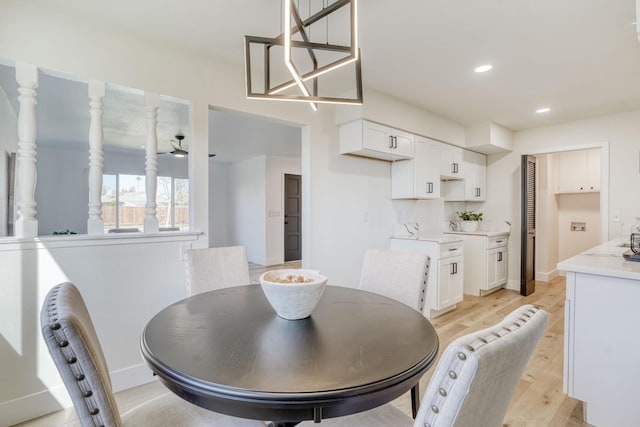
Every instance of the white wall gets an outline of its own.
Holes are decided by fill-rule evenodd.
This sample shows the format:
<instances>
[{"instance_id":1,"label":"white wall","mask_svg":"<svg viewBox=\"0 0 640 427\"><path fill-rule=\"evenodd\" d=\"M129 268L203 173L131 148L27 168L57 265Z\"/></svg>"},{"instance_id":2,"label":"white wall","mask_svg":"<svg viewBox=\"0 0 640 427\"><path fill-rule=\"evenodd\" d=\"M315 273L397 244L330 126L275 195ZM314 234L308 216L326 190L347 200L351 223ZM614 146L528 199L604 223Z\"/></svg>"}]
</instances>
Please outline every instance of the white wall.
<instances>
[{"instance_id":1,"label":"white wall","mask_svg":"<svg viewBox=\"0 0 640 427\"><path fill-rule=\"evenodd\" d=\"M0 236L7 236L7 223L10 214L8 203L8 177L7 173L8 167L8 154L17 151L17 143L18 139L17 130L17 118L3 89L0 86Z\"/></svg>"},{"instance_id":2,"label":"white wall","mask_svg":"<svg viewBox=\"0 0 640 427\"><path fill-rule=\"evenodd\" d=\"M602 178L609 184L609 212L617 211L621 213L622 223L609 222L609 239L626 234L640 208L640 194L629 185L640 180L639 156L640 152L640 111L634 111L527 130L514 133L514 152L502 155L489 155L488 160L488 191L496 196L489 199L484 208L488 215L509 215L512 221L512 231L509 243L509 287L519 289L520 258L520 155L529 153L556 152L569 147L596 146L603 143L609 143L609 175Z\"/></svg>"},{"instance_id":3,"label":"white wall","mask_svg":"<svg viewBox=\"0 0 640 427\"><path fill-rule=\"evenodd\" d=\"M536 224L535 280L549 281L557 275L556 266L558 262L559 235L558 206L555 190L555 157L551 155L536 156Z\"/></svg>"},{"instance_id":4,"label":"white wall","mask_svg":"<svg viewBox=\"0 0 640 427\"><path fill-rule=\"evenodd\" d=\"M224 213L232 228L230 239L232 243L246 246L248 261L263 265L271 265L284 263L284 174L301 174L301 164L299 159L274 156L260 156L228 165L229 177L228 181L230 208Z\"/></svg>"},{"instance_id":5,"label":"white wall","mask_svg":"<svg viewBox=\"0 0 640 427\"><path fill-rule=\"evenodd\" d=\"M98 22L87 22L47 8L47 4L4 0L0 16L0 57L22 61L87 79L91 78L189 100L192 106L192 140L190 146L189 170L194 229L203 232L202 238L193 242L194 247L208 246L209 232L208 114L211 107L259 115L302 127L303 223L303 266L322 270L333 284L357 285L364 253L369 248L386 248L396 217L390 197L390 163L339 154L335 109L324 105L314 114L306 105L246 100L242 64L229 65L116 28L109 28ZM98 334L106 340L107 360L114 376L142 366L137 340L145 322L163 306L183 296L184 274L179 258L180 243L161 241L153 251L128 241L116 250L95 242L90 248L71 246L60 248L61 272L51 275L46 265L34 264L34 250L17 248L0 252L0 263L3 273L2 300L13 308L0 313L0 325L12 325L21 340L30 343L29 353L15 351L12 344L1 342L0 360L13 368L9 380L0 384L0 419L10 422L35 416L49 409L38 396L49 396L60 384L47 352L43 347L35 314L47 289L62 278L62 272L79 284L93 311L98 310L96 324ZM464 145L464 127L380 94L370 93L365 88L365 100L376 102L371 117L420 134L460 145ZM112 314L122 302L123 296L136 301L136 306L125 305L127 315ZM123 321L127 321L127 339L115 340ZM143 382L140 378L130 376L129 385ZM47 249L37 252L45 258Z\"/></svg>"},{"instance_id":6,"label":"white wall","mask_svg":"<svg viewBox=\"0 0 640 427\"><path fill-rule=\"evenodd\" d=\"M586 193L584 194L563 194L558 196L558 239L559 243L558 254L558 261L564 260L580 253L599 244L600 240L600 197L599 193ZM582 222L586 223L586 231L571 231L571 222Z\"/></svg>"},{"instance_id":7,"label":"white wall","mask_svg":"<svg viewBox=\"0 0 640 427\"><path fill-rule=\"evenodd\" d=\"M246 247L248 261L266 266L266 221L265 217L266 195L266 185L265 181L266 169L266 156L260 156L231 164L230 166L229 185L231 213L234 219L232 239L235 245L241 245Z\"/></svg>"},{"instance_id":8,"label":"white wall","mask_svg":"<svg viewBox=\"0 0 640 427\"><path fill-rule=\"evenodd\" d=\"M230 181L229 177L230 171L229 165L225 163L215 162L209 162L209 247L233 246L233 229L235 220L232 214L230 194Z\"/></svg>"}]
</instances>

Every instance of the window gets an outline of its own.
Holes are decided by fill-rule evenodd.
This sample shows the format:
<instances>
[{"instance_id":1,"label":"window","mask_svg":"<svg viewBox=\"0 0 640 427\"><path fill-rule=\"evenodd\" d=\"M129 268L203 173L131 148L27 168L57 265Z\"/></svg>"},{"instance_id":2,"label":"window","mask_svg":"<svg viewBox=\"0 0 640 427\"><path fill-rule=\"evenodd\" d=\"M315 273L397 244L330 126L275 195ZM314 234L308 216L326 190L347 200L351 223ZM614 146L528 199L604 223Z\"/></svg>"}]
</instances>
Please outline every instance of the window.
<instances>
[{"instance_id":1,"label":"window","mask_svg":"<svg viewBox=\"0 0 640 427\"><path fill-rule=\"evenodd\" d=\"M112 174L103 174L102 209L105 231L116 229L126 229L131 231L142 230L144 225L146 197L146 177L142 175ZM189 196L188 179L159 176L157 182L156 202L157 206L156 214L159 221L160 229L170 229L189 230Z\"/></svg>"}]
</instances>

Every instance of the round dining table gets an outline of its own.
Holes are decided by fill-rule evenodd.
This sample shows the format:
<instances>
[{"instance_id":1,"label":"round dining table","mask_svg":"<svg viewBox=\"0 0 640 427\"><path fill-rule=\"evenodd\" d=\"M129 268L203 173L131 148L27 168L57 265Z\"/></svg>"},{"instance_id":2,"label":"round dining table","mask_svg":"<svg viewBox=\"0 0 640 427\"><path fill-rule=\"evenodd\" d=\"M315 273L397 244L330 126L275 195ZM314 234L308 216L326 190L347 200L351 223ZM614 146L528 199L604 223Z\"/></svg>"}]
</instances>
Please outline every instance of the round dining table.
<instances>
[{"instance_id":1,"label":"round dining table","mask_svg":"<svg viewBox=\"0 0 640 427\"><path fill-rule=\"evenodd\" d=\"M258 284L220 289L191 296L165 308L152 318L144 329L141 340L141 352L146 362L167 388L184 399L206 409L237 417L269 421L274 426L293 426L304 420L316 420L342 416L374 408L389 402L413 388L414 403L418 400L417 382L435 361L439 345L438 335L432 325L422 314L395 300L366 291L336 286L327 286L323 296L310 317L300 320L286 320L277 316Z\"/></svg>"}]
</instances>

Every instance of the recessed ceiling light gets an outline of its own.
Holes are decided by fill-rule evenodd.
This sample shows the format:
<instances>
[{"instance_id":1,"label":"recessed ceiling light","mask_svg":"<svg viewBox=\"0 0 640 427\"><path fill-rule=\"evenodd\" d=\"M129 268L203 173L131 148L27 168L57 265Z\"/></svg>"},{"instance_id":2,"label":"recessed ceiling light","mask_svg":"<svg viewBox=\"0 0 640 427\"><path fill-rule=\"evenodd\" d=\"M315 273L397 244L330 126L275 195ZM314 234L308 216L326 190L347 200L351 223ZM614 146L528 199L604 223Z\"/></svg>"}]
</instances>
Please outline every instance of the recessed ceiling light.
<instances>
[{"instance_id":1,"label":"recessed ceiling light","mask_svg":"<svg viewBox=\"0 0 640 427\"><path fill-rule=\"evenodd\" d=\"M540 114L549 112L551 109L548 107L544 107L536 110L536 113Z\"/></svg>"},{"instance_id":2,"label":"recessed ceiling light","mask_svg":"<svg viewBox=\"0 0 640 427\"><path fill-rule=\"evenodd\" d=\"M477 73L483 73L488 71L492 69L492 65L488 64L484 65L482 65L475 68L474 71Z\"/></svg>"}]
</instances>

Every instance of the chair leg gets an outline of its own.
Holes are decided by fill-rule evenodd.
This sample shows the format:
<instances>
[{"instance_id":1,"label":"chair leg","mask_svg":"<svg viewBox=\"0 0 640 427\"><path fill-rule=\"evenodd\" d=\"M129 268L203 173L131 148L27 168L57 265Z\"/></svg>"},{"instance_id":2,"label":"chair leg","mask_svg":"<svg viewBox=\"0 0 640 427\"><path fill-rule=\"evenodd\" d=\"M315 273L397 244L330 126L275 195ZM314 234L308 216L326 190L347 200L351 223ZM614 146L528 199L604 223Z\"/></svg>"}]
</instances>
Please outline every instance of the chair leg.
<instances>
[{"instance_id":1,"label":"chair leg","mask_svg":"<svg viewBox=\"0 0 640 427\"><path fill-rule=\"evenodd\" d=\"M419 382L417 382L411 390L411 397L412 415L414 419L416 418L418 410L420 403Z\"/></svg>"}]
</instances>

